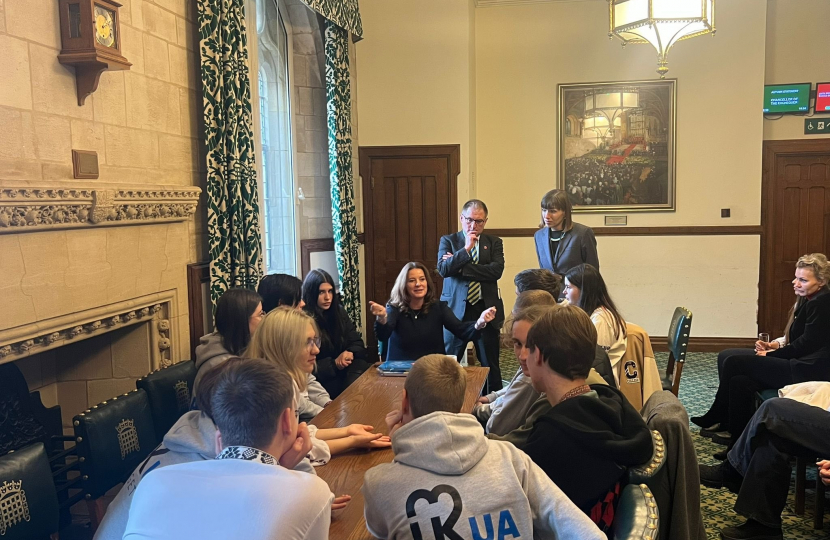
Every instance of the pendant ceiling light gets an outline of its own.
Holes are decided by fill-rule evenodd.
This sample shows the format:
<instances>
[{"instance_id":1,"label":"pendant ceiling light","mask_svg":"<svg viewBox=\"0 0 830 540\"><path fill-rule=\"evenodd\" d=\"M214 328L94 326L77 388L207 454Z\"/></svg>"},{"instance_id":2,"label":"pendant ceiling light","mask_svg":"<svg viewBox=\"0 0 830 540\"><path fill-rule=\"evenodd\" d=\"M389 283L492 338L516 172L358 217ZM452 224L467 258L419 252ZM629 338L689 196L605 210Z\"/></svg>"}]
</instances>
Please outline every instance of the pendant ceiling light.
<instances>
[{"instance_id":1,"label":"pendant ceiling light","mask_svg":"<svg viewBox=\"0 0 830 540\"><path fill-rule=\"evenodd\" d=\"M609 0L610 16L609 38L616 35L625 45L629 43L651 43L658 52L658 72L663 79L667 71L667 55L671 47L678 41L702 35L715 33L714 13L715 9L715 0Z\"/></svg>"}]
</instances>

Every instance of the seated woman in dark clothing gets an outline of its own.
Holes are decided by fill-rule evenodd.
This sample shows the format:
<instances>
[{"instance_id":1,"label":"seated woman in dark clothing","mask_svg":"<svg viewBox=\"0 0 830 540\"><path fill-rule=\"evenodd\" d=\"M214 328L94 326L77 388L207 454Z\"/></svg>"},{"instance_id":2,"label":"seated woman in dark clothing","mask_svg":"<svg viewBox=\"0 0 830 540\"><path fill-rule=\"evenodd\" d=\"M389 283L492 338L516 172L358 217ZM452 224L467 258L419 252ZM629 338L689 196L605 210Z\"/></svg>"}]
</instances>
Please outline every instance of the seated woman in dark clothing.
<instances>
[{"instance_id":1,"label":"seated woman in dark clothing","mask_svg":"<svg viewBox=\"0 0 830 540\"><path fill-rule=\"evenodd\" d=\"M623 476L629 467L641 465L652 458L652 437L643 419L618 390L602 384L586 385L586 379L594 359L597 336L597 331L587 314L579 307L558 305L551 307L529 330L526 343L528 350L527 367L534 389L545 395L552 408L536 419L524 450L549 476L560 489L604 531L610 530Z\"/></svg>"},{"instance_id":2,"label":"seated woman in dark clothing","mask_svg":"<svg viewBox=\"0 0 830 540\"><path fill-rule=\"evenodd\" d=\"M369 368L366 349L362 339L355 326L340 303L331 275L321 269L312 269L303 282L303 300L305 304L304 310L314 318L319 328L320 351L317 355L315 376L328 392L331 398L335 398Z\"/></svg>"},{"instance_id":3,"label":"seated woman in dark clothing","mask_svg":"<svg viewBox=\"0 0 830 540\"><path fill-rule=\"evenodd\" d=\"M496 309L492 307L484 311L476 322L460 322L445 302L436 301L435 287L427 269L421 262L410 262L405 265L398 276L391 292L389 303L385 308L374 302L370 302L371 313L376 317L374 328L376 337L381 340L389 340L387 359L391 361L406 360L414 360L430 354L446 354L443 335L443 327L465 342L473 341L486 324L494 319Z\"/></svg>"},{"instance_id":4,"label":"seated woman in dark clothing","mask_svg":"<svg viewBox=\"0 0 830 540\"><path fill-rule=\"evenodd\" d=\"M730 446L733 440L740 435L754 413L754 393L761 389L779 389L790 384L809 381L830 381L830 287L830 264L824 254L816 253L801 256L796 264L793 288L797 299L791 310L785 334L785 344L777 340L766 343L759 342L755 354L737 354L723 358L719 376L720 380L714 403L705 415L691 418L692 422L703 428L703 436L713 436L715 441Z\"/></svg>"}]
</instances>

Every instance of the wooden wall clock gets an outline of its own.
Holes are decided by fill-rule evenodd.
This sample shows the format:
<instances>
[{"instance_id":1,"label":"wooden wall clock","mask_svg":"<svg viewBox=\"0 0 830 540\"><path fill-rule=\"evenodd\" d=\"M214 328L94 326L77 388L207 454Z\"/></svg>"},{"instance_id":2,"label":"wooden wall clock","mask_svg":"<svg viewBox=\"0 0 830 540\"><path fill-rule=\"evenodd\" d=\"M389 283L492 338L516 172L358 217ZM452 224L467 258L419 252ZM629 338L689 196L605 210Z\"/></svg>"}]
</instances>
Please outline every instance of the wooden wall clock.
<instances>
[{"instance_id":1,"label":"wooden wall clock","mask_svg":"<svg viewBox=\"0 0 830 540\"><path fill-rule=\"evenodd\" d=\"M130 69L131 64L121 53L120 17L117 10L122 5L111 0L59 0L60 20L62 49L58 57L59 63L75 66L78 103L82 107L87 96L97 89L101 74L107 69L116 70Z\"/></svg>"}]
</instances>

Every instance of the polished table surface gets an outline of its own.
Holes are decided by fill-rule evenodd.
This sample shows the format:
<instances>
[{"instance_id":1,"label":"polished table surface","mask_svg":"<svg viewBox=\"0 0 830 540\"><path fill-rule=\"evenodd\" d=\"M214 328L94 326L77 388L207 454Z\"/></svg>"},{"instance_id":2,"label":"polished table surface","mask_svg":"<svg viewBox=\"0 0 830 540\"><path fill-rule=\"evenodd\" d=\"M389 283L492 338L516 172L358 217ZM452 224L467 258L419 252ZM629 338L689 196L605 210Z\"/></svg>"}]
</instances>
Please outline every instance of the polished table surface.
<instances>
[{"instance_id":1,"label":"polished table surface","mask_svg":"<svg viewBox=\"0 0 830 540\"><path fill-rule=\"evenodd\" d=\"M353 423L373 425L376 432L387 434L385 415L394 409L399 408L405 377L382 377L373 366L313 419L311 423L319 428L344 427ZM373 538L366 529L364 518L364 501L361 491L365 471L376 465L393 461L392 449L370 450L360 449L336 456L326 465L316 469L318 476L325 480L335 495L352 495L351 501L345 509L336 512L331 524L330 540L352 540ZM487 379L489 368L466 367L467 385L462 412L471 412Z\"/></svg>"}]
</instances>

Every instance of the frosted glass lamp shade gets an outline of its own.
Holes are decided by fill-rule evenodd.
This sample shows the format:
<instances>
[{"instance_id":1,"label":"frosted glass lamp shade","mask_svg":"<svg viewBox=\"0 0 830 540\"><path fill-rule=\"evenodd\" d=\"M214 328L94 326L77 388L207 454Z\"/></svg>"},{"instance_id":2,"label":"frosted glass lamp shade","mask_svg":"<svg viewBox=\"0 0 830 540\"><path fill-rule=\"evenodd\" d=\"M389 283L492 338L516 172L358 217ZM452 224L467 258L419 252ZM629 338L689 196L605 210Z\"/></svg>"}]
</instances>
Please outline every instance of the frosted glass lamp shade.
<instances>
[{"instance_id":1,"label":"frosted glass lamp shade","mask_svg":"<svg viewBox=\"0 0 830 540\"><path fill-rule=\"evenodd\" d=\"M714 14L715 10L715 0L609 0L610 16L609 38L615 35L621 39L624 45L628 43L651 43L658 52L658 72L663 79L667 71L667 55L672 46L681 40L706 34L715 34Z\"/></svg>"}]
</instances>

